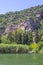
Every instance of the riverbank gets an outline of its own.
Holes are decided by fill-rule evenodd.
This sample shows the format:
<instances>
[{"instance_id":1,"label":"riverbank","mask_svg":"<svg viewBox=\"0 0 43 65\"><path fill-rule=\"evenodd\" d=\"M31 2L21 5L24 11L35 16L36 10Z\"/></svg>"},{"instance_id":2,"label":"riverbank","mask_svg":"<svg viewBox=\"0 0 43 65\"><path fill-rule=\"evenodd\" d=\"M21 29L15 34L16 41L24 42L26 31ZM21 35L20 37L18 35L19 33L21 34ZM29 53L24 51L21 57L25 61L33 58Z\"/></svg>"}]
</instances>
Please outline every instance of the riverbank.
<instances>
[{"instance_id":1,"label":"riverbank","mask_svg":"<svg viewBox=\"0 0 43 65\"><path fill-rule=\"evenodd\" d=\"M29 50L29 46L27 45L15 44L0 44L0 53L27 53Z\"/></svg>"},{"instance_id":2,"label":"riverbank","mask_svg":"<svg viewBox=\"0 0 43 65\"><path fill-rule=\"evenodd\" d=\"M13 44L15 43L9 44L5 44L1 43L0 46L0 53L43 53L43 47L41 48L42 47L38 44L36 44L32 43L31 45L21 44Z\"/></svg>"}]
</instances>

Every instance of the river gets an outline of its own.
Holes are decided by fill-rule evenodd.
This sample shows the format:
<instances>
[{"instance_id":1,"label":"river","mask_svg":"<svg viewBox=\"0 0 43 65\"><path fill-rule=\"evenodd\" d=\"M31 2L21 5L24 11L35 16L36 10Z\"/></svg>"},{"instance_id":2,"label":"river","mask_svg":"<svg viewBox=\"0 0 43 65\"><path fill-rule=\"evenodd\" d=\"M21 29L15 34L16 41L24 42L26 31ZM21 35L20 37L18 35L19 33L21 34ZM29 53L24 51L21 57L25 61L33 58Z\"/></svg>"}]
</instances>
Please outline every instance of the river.
<instances>
[{"instance_id":1,"label":"river","mask_svg":"<svg viewBox=\"0 0 43 65\"><path fill-rule=\"evenodd\" d=\"M43 65L43 54L0 54L0 65Z\"/></svg>"}]
</instances>

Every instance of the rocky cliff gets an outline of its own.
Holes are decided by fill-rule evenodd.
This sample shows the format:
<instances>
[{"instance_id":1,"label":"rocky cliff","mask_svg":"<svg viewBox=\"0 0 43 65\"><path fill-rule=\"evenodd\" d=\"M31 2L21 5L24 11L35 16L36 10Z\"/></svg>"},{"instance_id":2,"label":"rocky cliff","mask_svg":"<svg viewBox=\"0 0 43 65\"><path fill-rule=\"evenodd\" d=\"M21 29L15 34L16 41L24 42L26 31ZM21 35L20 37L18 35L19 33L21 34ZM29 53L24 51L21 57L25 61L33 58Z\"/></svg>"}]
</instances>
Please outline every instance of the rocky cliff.
<instances>
[{"instance_id":1,"label":"rocky cliff","mask_svg":"<svg viewBox=\"0 0 43 65\"><path fill-rule=\"evenodd\" d=\"M43 23L42 21L43 21L43 5L39 6L33 7L19 11L6 13L7 14L1 14L0 17L0 34L3 34L4 32L9 33L10 31L14 31L13 32L18 28L20 28L27 31L32 31L30 32L37 30L35 29L39 29L42 25L43 26L43 24L41 24L41 21Z\"/></svg>"}]
</instances>

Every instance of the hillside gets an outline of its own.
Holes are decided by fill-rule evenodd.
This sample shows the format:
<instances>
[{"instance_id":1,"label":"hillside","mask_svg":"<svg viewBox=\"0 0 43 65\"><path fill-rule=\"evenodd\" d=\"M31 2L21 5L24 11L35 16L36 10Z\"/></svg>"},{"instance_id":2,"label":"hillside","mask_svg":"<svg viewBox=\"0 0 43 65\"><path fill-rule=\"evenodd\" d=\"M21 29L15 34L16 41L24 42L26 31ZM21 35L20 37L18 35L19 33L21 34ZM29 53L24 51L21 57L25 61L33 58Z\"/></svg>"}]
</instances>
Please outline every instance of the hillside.
<instances>
[{"instance_id":1,"label":"hillside","mask_svg":"<svg viewBox=\"0 0 43 65\"><path fill-rule=\"evenodd\" d=\"M43 5L39 6L33 7L19 11L13 12L9 12L5 14L0 14L0 53L43 53Z\"/></svg>"},{"instance_id":2,"label":"hillside","mask_svg":"<svg viewBox=\"0 0 43 65\"><path fill-rule=\"evenodd\" d=\"M18 25L18 23L27 22L28 19L32 20L32 22L29 21L33 30L38 28L40 28L40 25L42 29L43 27L43 23L42 25L43 21L42 23L43 19L43 5L39 6L33 7L19 11L13 12L9 12L5 14L0 14L0 30L1 31L3 32L2 33L3 33L6 28L12 23L15 25ZM33 28L34 28L35 29L33 29ZM0 35L1 33L0 32Z\"/></svg>"}]
</instances>

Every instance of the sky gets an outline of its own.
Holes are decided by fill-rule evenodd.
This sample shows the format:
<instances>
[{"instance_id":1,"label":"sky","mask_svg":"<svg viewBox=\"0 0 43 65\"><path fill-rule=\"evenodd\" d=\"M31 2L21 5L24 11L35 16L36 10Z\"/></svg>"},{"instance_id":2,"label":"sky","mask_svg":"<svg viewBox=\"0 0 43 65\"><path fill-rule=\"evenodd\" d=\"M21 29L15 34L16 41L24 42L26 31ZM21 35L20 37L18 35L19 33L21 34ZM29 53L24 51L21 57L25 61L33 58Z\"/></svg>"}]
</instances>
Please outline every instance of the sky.
<instances>
[{"instance_id":1,"label":"sky","mask_svg":"<svg viewBox=\"0 0 43 65\"><path fill-rule=\"evenodd\" d=\"M43 0L0 0L0 14L5 14L3 13L14 11L12 12L18 11L32 7L39 5L42 5L43 4Z\"/></svg>"}]
</instances>

